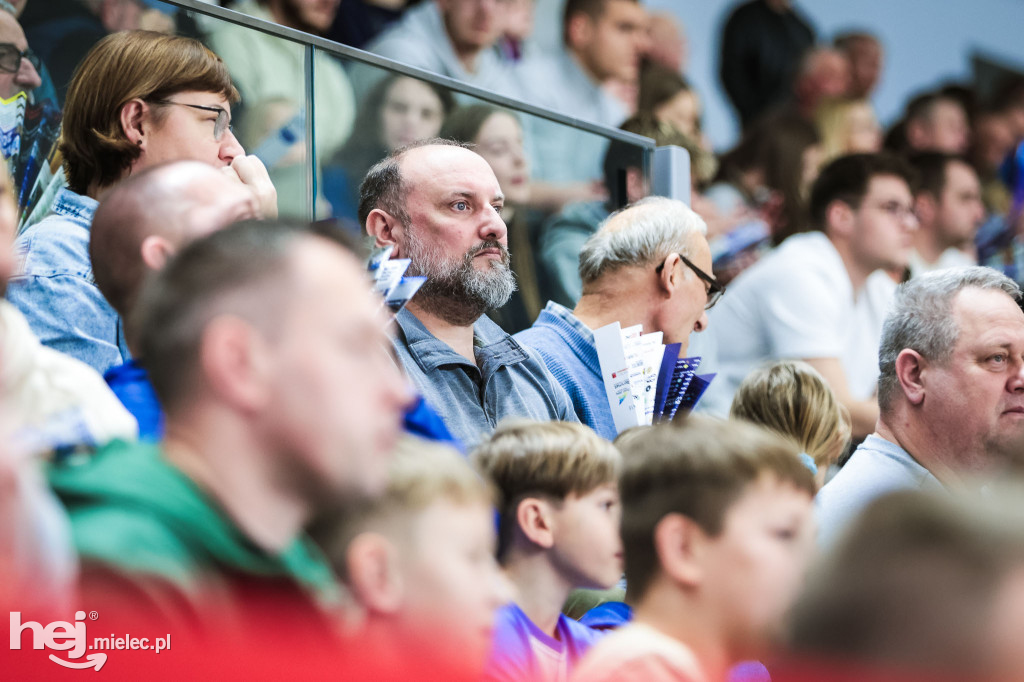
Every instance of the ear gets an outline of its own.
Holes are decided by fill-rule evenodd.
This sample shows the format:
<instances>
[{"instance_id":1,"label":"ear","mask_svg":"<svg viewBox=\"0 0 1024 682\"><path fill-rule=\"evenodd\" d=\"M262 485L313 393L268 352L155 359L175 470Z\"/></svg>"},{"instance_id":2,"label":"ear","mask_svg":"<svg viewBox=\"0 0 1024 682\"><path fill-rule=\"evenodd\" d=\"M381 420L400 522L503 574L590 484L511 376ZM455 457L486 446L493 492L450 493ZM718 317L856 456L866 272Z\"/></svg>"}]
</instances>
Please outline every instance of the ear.
<instances>
[{"instance_id":1,"label":"ear","mask_svg":"<svg viewBox=\"0 0 1024 682\"><path fill-rule=\"evenodd\" d=\"M849 238L852 234L854 230L855 218L855 213L853 208L845 202L840 200L834 200L826 207L825 220L825 227L828 234L832 235L843 236Z\"/></svg>"},{"instance_id":2,"label":"ear","mask_svg":"<svg viewBox=\"0 0 1024 682\"><path fill-rule=\"evenodd\" d=\"M145 138L144 123L150 108L140 99L136 98L131 100L123 105L120 111L120 122L122 130L129 141L143 149L145 148Z\"/></svg>"},{"instance_id":3,"label":"ear","mask_svg":"<svg viewBox=\"0 0 1024 682\"><path fill-rule=\"evenodd\" d=\"M399 610L404 601L404 588L397 569L397 551L391 541L381 534L372 532L365 532L358 535L350 542L345 555L349 588L360 605L367 611L373 613L392 614Z\"/></svg>"},{"instance_id":4,"label":"ear","mask_svg":"<svg viewBox=\"0 0 1024 682\"><path fill-rule=\"evenodd\" d=\"M593 33L593 22L589 16L583 12L578 12L569 18L567 28L566 34L568 38L568 47L571 49L581 47L586 45L591 41Z\"/></svg>"},{"instance_id":5,"label":"ear","mask_svg":"<svg viewBox=\"0 0 1024 682\"><path fill-rule=\"evenodd\" d=\"M682 514L672 513L662 518L654 527L654 545L662 572L675 583L690 588L696 588L702 583L704 575L703 559L706 536L696 522Z\"/></svg>"},{"instance_id":6,"label":"ear","mask_svg":"<svg viewBox=\"0 0 1024 682\"><path fill-rule=\"evenodd\" d=\"M264 410L273 397L273 388L268 380L272 367L268 346L262 335L247 322L237 317L225 315L216 318L208 324L201 337L199 351L199 359L204 378L214 392L222 399L246 412L255 413Z\"/></svg>"},{"instance_id":7,"label":"ear","mask_svg":"<svg viewBox=\"0 0 1024 682\"><path fill-rule=\"evenodd\" d=\"M909 402L913 405L919 405L924 401L926 391L923 383L924 375L927 369L927 361L916 351L909 349L904 349L898 355L895 362L895 373L901 387Z\"/></svg>"},{"instance_id":8,"label":"ear","mask_svg":"<svg viewBox=\"0 0 1024 682\"><path fill-rule=\"evenodd\" d=\"M663 262L663 266L660 272L656 273L658 278L659 293L666 298L670 298L681 284L681 277L685 276L682 269L677 266L682 262L678 253L672 252Z\"/></svg>"},{"instance_id":9,"label":"ear","mask_svg":"<svg viewBox=\"0 0 1024 682\"><path fill-rule=\"evenodd\" d=\"M168 261L174 254L177 251L170 241L159 235L150 235L144 239L140 247L140 251L143 262L150 270L157 271L162 270Z\"/></svg>"},{"instance_id":10,"label":"ear","mask_svg":"<svg viewBox=\"0 0 1024 682\"><path fill-rule=\"evenodd\" d=\"M368 235L375 238L375 246L379 247L388 246L395 246L391 257L400 257L398 242L401 230L401 224L395 217L383 209L375 208L367 216L365 228Z\"/></svg>"},{"instance_id":11,"label":"ear","mask_svg":"<svg viewBox=\"0 0 1024 682\"><path fill-rule=\"evenodd\" d=\"M529 497L524 499L516 507L516 519L519 529L530 541L544 549L550 549L554 543L553 523L551 504L543 499Z\"/></svg>"}]
</instances>

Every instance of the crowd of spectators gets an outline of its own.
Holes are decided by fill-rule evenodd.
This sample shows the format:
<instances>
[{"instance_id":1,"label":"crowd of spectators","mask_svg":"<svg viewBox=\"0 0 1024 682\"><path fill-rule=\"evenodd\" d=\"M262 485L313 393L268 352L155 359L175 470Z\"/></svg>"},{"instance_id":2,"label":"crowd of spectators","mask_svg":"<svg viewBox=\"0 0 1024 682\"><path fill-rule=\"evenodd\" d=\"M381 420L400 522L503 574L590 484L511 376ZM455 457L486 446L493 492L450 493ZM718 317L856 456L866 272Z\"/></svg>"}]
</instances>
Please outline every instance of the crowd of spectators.
<instances>
[{"instance_id":1,"label":"crowd of spectators","mask_svg":"<svg viewBox=\"0 0 1024 682\"><path fill-rule=\"evenodd\" d=\"M168 650L158 666L97 651L86 659L116 677L281 676L560 682L581 681L779 682L822 679L1019 681L1024 678L1024 483L1024 181L1024 74L983 92L961 82L909 93L902 117L883 130L871 101L885 68L884 44L860 27L824 39L790 0L737 1L715 42L688 37L676 19L633 0L565 0L560 16L542 16L532 0L240 0L212 3L251 17L242 23L154 0L0 0L0 395L0 607L10 612L12 675L39 678L57 664L83 668L86 612L107 633L166 632ZM599 329L643 330L714 377L697 406L664 423L619 429ZM691 50L712 50L743 131L731 149L714 150L702 132L702 95L685 75ZM686 200L653 195L648 153L612 127L686 150L690 163ZM300 34L365 50L402 67L288 41ZM408 301L382 296L383 271L419 287ZM545 50L531 36L537 21L558 23L562 43Z\"/></svg>"}]
</instances>

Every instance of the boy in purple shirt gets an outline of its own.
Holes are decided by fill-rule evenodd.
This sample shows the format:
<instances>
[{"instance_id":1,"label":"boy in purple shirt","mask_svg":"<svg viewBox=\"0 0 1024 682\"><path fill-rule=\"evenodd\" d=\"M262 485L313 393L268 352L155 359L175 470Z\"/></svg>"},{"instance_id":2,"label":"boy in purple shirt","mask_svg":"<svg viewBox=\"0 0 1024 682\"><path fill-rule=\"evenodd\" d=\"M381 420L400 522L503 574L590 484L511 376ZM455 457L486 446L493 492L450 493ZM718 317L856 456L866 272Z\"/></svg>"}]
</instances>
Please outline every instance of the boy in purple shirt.
<instances>
[{"instance_id":1,"label":"boy in purple shirt","mask_svg":"<svg viewBox=\"0 0 1024 682\"><path fill-rule=\"evenodd\" d=\"M618 533L620 512L617 482L621 459L616 448L585 426L576 423L515 421L504 423L474 454L475 463L497 488L500 512L498 558L515 591L514 603L507 605L498 615L490 659L484 676L487 680L563 682L589 647L603 634L563 615L560 609L573 589L607 589L615 585L622 573L622 548Z\"/></svg>"}]
</instances>

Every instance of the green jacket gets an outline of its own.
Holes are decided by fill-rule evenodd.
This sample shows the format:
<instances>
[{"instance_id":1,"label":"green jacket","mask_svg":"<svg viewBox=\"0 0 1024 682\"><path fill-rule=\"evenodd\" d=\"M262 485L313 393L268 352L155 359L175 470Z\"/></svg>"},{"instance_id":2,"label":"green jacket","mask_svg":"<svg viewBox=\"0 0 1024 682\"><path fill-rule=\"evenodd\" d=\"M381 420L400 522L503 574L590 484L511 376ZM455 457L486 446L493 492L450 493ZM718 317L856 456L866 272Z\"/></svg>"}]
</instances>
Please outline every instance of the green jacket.
<instances>
[{"instance_id":1,"label":"green jacket","mask_svg":"<svg viewBox=\"0 0 1024 682\"><path fill-rule=\"evenodd\" d=\"M154 608L159 616L196 623L208 622L211 616L222 622L244 622L263 606L290 607L316 614L325 612L340 599L339 587L321 552L305 537L297 538L282 554L272 555L250 541L207 494L163 458L158 444L114 441L90 458L51 466L49 481L69 513L75 546L82 561L84 598L88 599L90 586L122 594L125 606Z\"/></svg>"}]
</instances>

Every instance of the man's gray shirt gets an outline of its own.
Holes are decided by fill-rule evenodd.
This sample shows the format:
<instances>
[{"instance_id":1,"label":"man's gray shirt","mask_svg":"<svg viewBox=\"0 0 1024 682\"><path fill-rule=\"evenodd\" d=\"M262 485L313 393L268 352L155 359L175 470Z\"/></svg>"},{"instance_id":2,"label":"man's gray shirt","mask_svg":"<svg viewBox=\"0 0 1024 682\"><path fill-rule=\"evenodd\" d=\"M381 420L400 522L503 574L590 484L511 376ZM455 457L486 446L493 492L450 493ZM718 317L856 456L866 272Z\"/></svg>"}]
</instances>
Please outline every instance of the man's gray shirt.
<instances>
[{"instance_id":1,"label":"man's gray shirt","mask_svg":"<svg viewBox=\"0 0 1024 682\"><path fill-rule=\"evenodd\" d=\"M887 493L906 489L943 490L942 484L925 468L901 447L873 433L867 437L855 451L844 467L821 489L816 498L816 510L819 546L830 547L848 524L875 499Z\"/></svg>"},{"instance_id":2,"label":"man's gray shirt","mask_svg":"<svg viewBox=\"0 0 1024 682\"><path fill-rule=\"evenodd\" d=\"M486 316L482 316L473 326L476 365L438 339L408 310L402 309L396 318L398 328L394 342L396 352L406 372L428 403L438 412L449 429L470 450L488 437L500 420L509 417L527 418L541 421L556 420L577 422L578 420L568 395L552 376L536 351L523 347Z\"/></svg>"}]
</instances>

